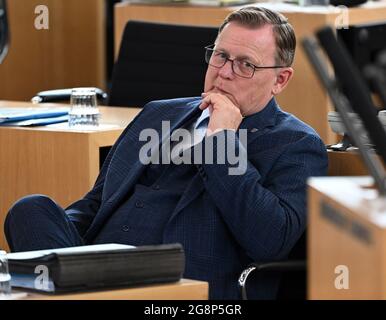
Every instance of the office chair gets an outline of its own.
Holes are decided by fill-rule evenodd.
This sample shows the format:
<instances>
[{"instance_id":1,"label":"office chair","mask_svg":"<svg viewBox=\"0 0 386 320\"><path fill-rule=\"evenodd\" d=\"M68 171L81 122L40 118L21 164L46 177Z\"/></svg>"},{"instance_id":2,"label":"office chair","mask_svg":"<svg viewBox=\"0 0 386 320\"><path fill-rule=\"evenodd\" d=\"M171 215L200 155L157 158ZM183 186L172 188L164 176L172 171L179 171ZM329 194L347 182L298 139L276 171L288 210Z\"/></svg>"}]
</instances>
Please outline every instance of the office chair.
<instances>
[{"instance_id":1,"label":"office chair","mask_svg":"<svg viewBox=\"0 0 386 320\"><path fill-rule=\"evenodd\" d=\"M306 300L306 277L306 231L297 242L286 260L282 261L262 262L253 262L245 269L241 273L238 280L238 285L240 290L240 294L243 300L248 300L248 288L247 284L257 279L259 274L274 274L280 276L280 280L277 297L277 300Z\"/></svg>"},{"instance_id":2,"label":"office chair","mask_svg":"<svg viewBox=\"0 0 386 320\"><path fill-rule=\"evenodd\" d=\"M119 55L113 69L110 93L107 99L107 104L113 106L142 107L149 101L162 99L195 96L199 96L203 92L205 75L207 67L204 57L204 47L215 42L219 28L154 23L138 21L130 21L126 24L123 34ZM49 95L51 91L38 93L33 99L40 102L57 101L57 95ZM66 95L59 98L69 98L70 90ZM103 99L103 92L100 92L100 98Z\"/></svg>"}]
</instances>

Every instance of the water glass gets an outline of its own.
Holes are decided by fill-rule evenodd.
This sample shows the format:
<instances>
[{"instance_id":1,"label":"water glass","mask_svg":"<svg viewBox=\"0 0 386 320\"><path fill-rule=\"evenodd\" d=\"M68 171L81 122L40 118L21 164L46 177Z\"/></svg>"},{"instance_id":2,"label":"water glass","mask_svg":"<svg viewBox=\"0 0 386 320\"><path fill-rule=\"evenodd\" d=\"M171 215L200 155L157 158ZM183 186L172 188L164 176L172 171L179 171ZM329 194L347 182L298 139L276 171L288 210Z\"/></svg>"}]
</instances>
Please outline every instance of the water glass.
<instances>
[{"instance_id":1,"label":"water glass","mask_svg":"<svg viewBox=\"0 0 386 320\"><path fill-rule=\"evenodd\" d=\"M99 125L100 114L97 105L97 100L95 88L73 88L71 94L71 109L69 113L69 127L85 127L87 130L87 127L95 127Z\"/></svg>"},{"instance_id":2,"label":"water glass","mask_svg":"<svg viewBox=\"0 0 386 320\"><path fill-rule=\"evenodd\" d=\"M0 298L3 296L9 296L11 293L11 277L9 273L8 262L7 255L5 251L0 251Z\"/></svg>"}]
</instances>

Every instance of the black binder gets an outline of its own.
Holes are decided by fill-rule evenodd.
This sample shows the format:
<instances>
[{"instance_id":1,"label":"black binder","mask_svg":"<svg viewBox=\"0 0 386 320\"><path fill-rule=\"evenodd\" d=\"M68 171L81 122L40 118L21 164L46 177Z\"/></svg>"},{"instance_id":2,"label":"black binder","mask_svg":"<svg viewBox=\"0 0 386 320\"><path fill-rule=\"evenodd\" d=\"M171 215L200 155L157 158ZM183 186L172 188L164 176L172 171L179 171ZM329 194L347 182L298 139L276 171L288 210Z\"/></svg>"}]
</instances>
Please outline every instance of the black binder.
<instances>
[{"instance_id":1,"label":"black binder","mask_svg":"<svg viewBox=\"0 0 386 320\"><path fill-rule=\"evenodd\" d=\"M180 244L172 244L132 247L123 245L107 244L101 245L77 247L62 249L47 250L8 254L8 259L12 286L44 292L53 293L88 291L94 289L109 289L117 287L179 281L183 275L185 261L183 249Z\"/></svg>"}]
</instances>

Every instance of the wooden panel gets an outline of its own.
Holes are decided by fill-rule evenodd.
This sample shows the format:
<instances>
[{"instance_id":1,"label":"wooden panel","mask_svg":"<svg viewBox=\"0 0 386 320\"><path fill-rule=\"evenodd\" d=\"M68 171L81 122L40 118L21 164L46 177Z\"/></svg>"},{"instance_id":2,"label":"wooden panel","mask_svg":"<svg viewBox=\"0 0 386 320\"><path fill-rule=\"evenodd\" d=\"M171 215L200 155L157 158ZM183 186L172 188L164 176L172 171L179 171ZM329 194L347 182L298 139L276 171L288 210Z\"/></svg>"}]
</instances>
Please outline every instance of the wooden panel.
<instances>
[{"instance_id":1,"label":"wooden panel","mask_svg":"<svg viewBox=\"0 0 386 320\"><path fill-rule=\"evenodd\" d=\"M328 151L329 166L328 171L328 176L361 176L369 174L367 169L364 165L362 160L358 152L348 152Z\"/></svg>"},{"instance_id":2,"label":"wooden panel","mask_svg":"<svg viewBox=\"0 0 386 320\"><path fill-rule=\"evenodd\" d=\"M168 23L192 25L209 26L220 26L225 17L229 12L229 10L215 7L206 7L208 8L191 6L165 6L141 5L131 5L127 3L119 3L115 5L115 52L118 52L122 35L126 22L130 20L139 20Z\"/></svg>"},{"instance_id":3,"label":"wooden panel","mask_svg":"<svg viewBox=\"0 0 386 320\"><path fill-rule=\"evenodd\" d=\"M59 295L47 296L49 295L29 294L26 299L33 300L208 300L208 283L201 281L183 279L176 283L154 285L150 285L125 289L119 289L107 291L92 292L84 293Z\"/></svg>"},{"instance_id":4,"label":"wooden panel","mask_svg":"<svg viewBox=\"0 0 386 320\"><path fill-rule=\"evenodd\" d=\"M310 64L301 44L301 40L306 36L310 36L319 28L326 24L326 17L324 14L312 13L284 13L293 27L295 31L297 42L297 49L293 66L295 73L288 86L278 97L278 101L284 110L293 114L314 128L319 134L326 144L335 142L337 138L329 127L327 119L327 115L331 108L327 94L320 83Z\"/></svg>"},{"instance_id":5,"label":"wooden panel","mask_svg":"<svg viewBox=\"0 0 386 320\"><path fill-rule=\"evenodd\" d=\"M322 9L304 8L296 6L283 6L278 4L277 10L281 11L289 20L295 29L298 45L294 63L295 74L287 89L277 97L279 103L284 110L293 114L313 127L319 134L326 144L331 144L337 142L337 136L330 130L326 116L331 109L331 104L325 91L320 84L304 53L301 42L304 36L312 35L315 30L327 24L335 25L340 12L331 7ZM239 7L212 7L186 6L160 6L155 5L149 6L120 3L115 6L115 51L118 52L124 26L128 20L133 19L148 21L185 24L219 26L225 17ZM373 4L362 8L349 9L349 23L367 22L384 19L386 15L386 1L377 4ZM268 6L275 9L275 5Z\"/></svg>"},{"instance_id":6,"label":"wooden panel","mask_svg":"<svg viewBox=\"0 0 386 320\"><path fill-rule=\"evenodd\" d=\"M8 54L0 68L0 99L19 100L29 100L37 91L52 89L81 86L92 86L105 87L105 4L104 0L12 0L7 2L9 13L10 35L10 45ZM46 5L49 10L49 30L36 30L34 23L36 17L35 10L36 5Z\"/></svg>"},{"instance_id":7,"label":"wooden panel","mask_svg":"<svg viewBox=\"0 0 386 320\"><path fill-rule=\"evenodd\" d=\"M377 197L377 193L367 188L368 181L349 178L315 178L309 182L309 213L310 217L308 239L308 299L386 299L385 249L386 231L384 216L385 199ZM337 266L344 266L348 268L347 279L348 288L340 288L335 281L341 272L336 272Z\"/></svg>"},{"instance_id":8,"label":"wooden panel","mask_svg":"<svg viewBox=\"0 0 386 320\"><path fill-rule=\"evenodd\" d=\"M362 158L357 150L351 150L343 152L335 151L328 151L329 166L328 173L329 176L360 176L369 175L369 171L364 164ZM383 164L382 158L378 156L378 157Z\"/></svg>"}]
</instances>

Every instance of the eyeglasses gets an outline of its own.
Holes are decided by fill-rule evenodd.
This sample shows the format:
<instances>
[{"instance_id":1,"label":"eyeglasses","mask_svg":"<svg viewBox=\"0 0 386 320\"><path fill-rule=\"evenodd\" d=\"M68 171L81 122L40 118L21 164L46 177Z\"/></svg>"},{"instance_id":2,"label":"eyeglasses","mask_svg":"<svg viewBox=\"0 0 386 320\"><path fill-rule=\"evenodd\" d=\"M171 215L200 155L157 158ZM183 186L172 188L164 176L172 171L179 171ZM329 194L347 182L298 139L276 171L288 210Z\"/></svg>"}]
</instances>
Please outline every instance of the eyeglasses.
<instances>
[{"instance_id":1,"label":"eyeglasses","mask_svg":"<svg viewBox=\"0 0 386 320\"><path fill-rule=\"evenodd\" d=\"M205 58L206 62L211 66L218 68L222 67L229 61L231 62L232 68L233 73L240 77L247 78L252 78L256 69L261 69L283 68L287 66L257 66L243 59L230 59L228 54L224 52L213 49L214 45L211 45L204 48L206 49Z\"/></svg>"}]
</instances>

